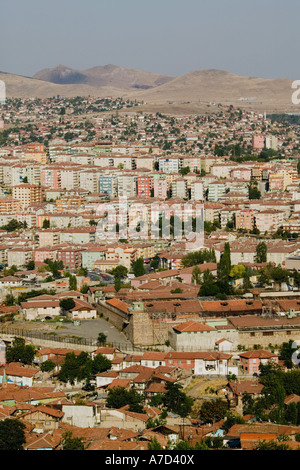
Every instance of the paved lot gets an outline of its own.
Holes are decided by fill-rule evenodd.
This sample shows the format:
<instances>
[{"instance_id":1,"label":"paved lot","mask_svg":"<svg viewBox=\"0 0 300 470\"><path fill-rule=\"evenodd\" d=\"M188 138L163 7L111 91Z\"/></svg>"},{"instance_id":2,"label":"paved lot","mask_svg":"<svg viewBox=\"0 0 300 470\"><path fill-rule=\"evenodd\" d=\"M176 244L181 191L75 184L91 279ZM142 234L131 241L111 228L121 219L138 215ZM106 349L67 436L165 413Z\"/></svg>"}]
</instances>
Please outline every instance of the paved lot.
<instances>
[{"instance_id":1,"label":"paved lot","mask_svg":"<svg viewBox=\"0 0 300 470\"><path fill-rule=\"evenodd\" d=\"M80 325L76 326L72 323L63 323L61 328L58 330L56 330L58 334L80 336L78 337L97 340L99 333L104 333L107 337L107 342L120 343L129 345L131 344L127 339L124 334L117 329L107 321L101 318L90 320L85 320L81 321Z\"/></svg>"}]
</instances>

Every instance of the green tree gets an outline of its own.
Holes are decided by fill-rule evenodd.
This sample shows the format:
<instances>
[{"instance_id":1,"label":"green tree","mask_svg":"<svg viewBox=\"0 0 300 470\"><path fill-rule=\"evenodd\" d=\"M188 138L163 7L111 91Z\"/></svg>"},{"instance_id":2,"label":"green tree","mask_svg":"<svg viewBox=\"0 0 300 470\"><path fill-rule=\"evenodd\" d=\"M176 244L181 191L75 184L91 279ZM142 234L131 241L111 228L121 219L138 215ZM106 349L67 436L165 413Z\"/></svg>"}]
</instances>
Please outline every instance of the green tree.
<instances>
[{"instance_id":1,"label":"green tree","mask_svg":"<svg viewBox=\"0 0 300 470\"><path fill-rule=\"evenodd\" d=\"M76 304L75 303L74 299L70 298L65 298L60 301L60 307L65 311L69 311L74 308Z\"/></svg>"},{"instance_id":2,"label":"green tree","mask_svg":"<svg viewBox=\"0 0 300 470\"><path fill-rule=\"evenodd\" d=\"M47 229L50 228L50 220L46 219L44 219L43 222L42 227L43 229Z\"/></svg>"},{"instance_id":3,"label":"green tree","mask_svg":"<svg viewBox=\"0 0 300 470\"><path fill-rule=\"evenodd\" d=\"M69 278L69 290L73 291L77 291L77 280L76 276L72 275L70 275Z\"/></svg>"},{"instance_id":4,"label":"green tree","mask_svg":"<svg viewBox=\"0 0 300 470\"><path fill-rule=\"evenodd\" d=\"M111 271L111 274L117 278L123 279L127 277L128 271L128 270L125 266L121 265L119 265Z\"/></svg>"},{"instance_id":5,"label":"green tree","mask_svg":"<svg viewBox=\"0 0 300 470\"><path fill-rule=\"evenodd\" d=\"M144 261L143 258L138 258L133 264L133 270L135 277L139 277L144 275L145 273Z\"/></svg>"},{"instance_id":6,"label":"green tree","mask_svg":"<svg viewBox=\"0 0 300 470\"><path fill-rule=\"evenodd\" d=\"M209 270L205 270L203 274L203 280L198 295L201 296L215 296L220 293L220 291L219 287L212 274Z\"/></svg>"},{"instance_id":7,"label":"green tree","mask_svg":"<svg viewBox=\"0 0 300 470\"><path fill-rule=\"evenodd\" d=\"M224 246L224 250L217 267L217 273L218 281L224 282L228 282L231 270L231 259L230 246L228 242L226 242Z\"/></svg>"},{"instance_id":8,"label":"green tree","mask_svg":"<svg viewBox=\"0 0 300 470\"><path fill-rule=\"evenodd\" d=\"M156 437L152 437L148 443L148 450L161 450L164 448L159 443Z\"/></svg>"},{"instance_id":9,"label":"green tree","mask_svg":"<svg viewBox=\"0 0 300 470\"><path fill-rule=\"evenodd\" d=\"M55 363L49 359L49 360L44 361L41 365L40 368L42 372L50 372L55 369Z\"/></svg>"},{"instance_id":10,"label":"green tree","mask_svg":"<svg viewBox=\"0 0 300 470\"><path fill-rule=\"evenodd\" d=\"M182 385L171 382L168 382L166 385L167 392L163 396L163 404L168 410L173 412L177 414L182 417L188 416L191 411L193 404L193 399L185 394L182 390Z\"/></svg>"},{"instance_id":11,"label":"green tree","mask_svg":"<svg viewBox=\"0 0 300 470\"><path fill-rule=\"evenodd\" d=\"M66 354L65 360L58 375L58 379L65 383L69 382L73 386L77 380L79 382L87 378L92 374L92 370L93 362L86 352L81 352L77 357L74 352Z\"/></svg>"},{"instance_id":12,"label":"green tree","mask_svg":"<svg viewBox=\"0 0 300 470\"><path fill-rule=\"evenodd\" d=\"M84 447L83 438L77 437L73 437L73 435L71 431L66 431L63 435L62 451L63 450L69 450L73 451L80 450L84 450Z\"/></svg>"},{"instance_id":13,"label":"green tree","mask_svg":"<svg viewBox=\"0 0 300 470\"><path fill-rule=\"evenodd\" d=\"M129 405L129 410L133 412L144 413L143 404L142 406L143 398L140 393L139 393L134 389L126 390L126 388L118 386L110 389L107 396L106 405L109 408L113 408L118 409L127 405Z\"/></svg>"},{"instance_id":14,"label":"green tree","mask_svg":"<svg viewBox=\"0 0 300 470\"><path fill-rule=\"evenodd\" d=\"M23 446L26 441L25 434L24 429L25 431L25 424L18 420L8 418L0 421L0 450L7 450L11 451L20 450L24 450Z\"/></svg>"},{"instance_id":15,"label":"green tree","mask_svg":"<svg viewBox=\"0 0 300 470\"><path fill-rule=\"evenodd\" d=\"M15 296L14 298L13 294L9 293L8 295L7 293L4 299L4 302L6 306L11 306L15 305Z\"/></svg>"},{"instance_id":16,"label":"green tree","mask_svg":"<svg viewBox=\"0 0 300 470\"><path fill-rule=\"evenodd\" d=\"M31 261L29 261L26 265L27 270L30 270L31 271L35 269L35 263L32 259Z\"/></svg>"},{"instance_id":17,"label":"green tree","mask_svg":"<svg viewBox=\"0 0 300 470\"><path fill-rule=\"evenodd\" d=\"M260 441L258 445L257 450L264 450L271 451L269 450L282 451L291 450L290 446L288 444L284 443L278 443L277 441L273 440L269 441Z\"/></svg>"},{"instance_id":18,"label":"green tree","mask_svg":"<svg viewBox=\"0 0 300 470\"><path fill-rule=\"evenodd\" d=\"M98 335L97 342L98 345L105 344L107 340L107 336L102 332L101 331Z\"/></svg>"},{"instance_id":19,"label":"green tree","mask_svg":"<svg viewBox=\"0 0 300 470\"><path fill-rule=\"evenodd\" d=\"M204 401L202 405L200 410L200 414L199 416L201 421L205 423L213 423L219 421L225 417L228 411L228 407L227 403L219 398L215 400Z\"/></svg>"},{"instance_id":20,"label":"green tree","mask_svg":"<svg viewBox=\"0 0 300 470\"><path fill-rule=\"evenodd\" d=\"M120 288L121 290L122 285L121 278L117 277L116 278L115 276L114 285L116 292L119 292Z\"/></svg>"},{"instance_id":21,"label":"green tree","mask_svg":"<svg viewBox=\"0 0 300 470\"><path fill-rule=\"evenodd\" d=\"M107 371L107 370L111 369L111 361L105 356L101 354L97 354L94 358L93 360L92 367L92 373L95 374Z\"/></svg>"},{"instance_id":22,"label":"green tree","mask_svg":"<svg viewBox=\"0 0 300 470\"><path fill-rule=\"evenodd\" d=\"M195 266L193 269L192 274L192 283L194 283L198 285L201 283L201 278L202 274L201 270L199 266Z\"/></svg>"},{"instance_id":23,"label":"green tree","mask_svg":"<svg viewBox=\"0 0 300 470\"><path fill-rule=\"evenodd\" d=\"M7 349L6 354L6 358L7 362L20 362L24 364L32 364L35 354L36 350L32 344L25 345L25 339L20 337L15 337L12 346Z\"/></svg>"},{"instance_id":24,"label":"green tree","mask_svg":"<svg viewBox=\"0 0 300 470\"><path fill-rule=\"evenodd\" d=\"M267 246L265 242L259 242L256 247L256 262L259 263L263 263L267 262Z\"/></svg>"}]
</instances>

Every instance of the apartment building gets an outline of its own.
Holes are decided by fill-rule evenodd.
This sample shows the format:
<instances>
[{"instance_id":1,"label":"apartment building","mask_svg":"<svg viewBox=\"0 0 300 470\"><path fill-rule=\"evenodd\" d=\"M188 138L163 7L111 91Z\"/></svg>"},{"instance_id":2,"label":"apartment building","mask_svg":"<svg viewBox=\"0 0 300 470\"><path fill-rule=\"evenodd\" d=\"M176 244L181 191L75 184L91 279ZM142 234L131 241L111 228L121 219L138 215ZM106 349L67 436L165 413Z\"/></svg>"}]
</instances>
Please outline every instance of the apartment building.
<instances>
[{"instance_id":1,"label":"apartment building","mask_svg":"<svg viewBox=\"0 0 300 470\"><path fill-rule=\"evenodd\" d=\"M0 198L0 213L13 213L21 211L22 207L20 200L9 197L3 197L5 198Z\"/></svg>"},{"instance_id":2,"label":"apartment building","mask_svg":"<svg viewBox=\"0 0 300 470\"><path fill-rule=\"evenodd\" d=\"M146 176L138 176L137 179L137 196L139 196L149 198L151 197L151 193L154 185L153 178L154 177Z\"/></svg>"},{"instance_id":3,"label":"apartment building","mask_svg":"<svg viewBox=\"0 0 300 470\"><path fill-rule=\"evenodd\" d=\"M26 184L21 184L12 187L12 195L13 199L16 199L20 201L23 208L25 208L34 203L39 203L43 202L45 195L45 189L42 185Z\"/></svg>"},{"instance_id":4,"label":"apartment building","mask_svg":"<svg viewBox=\"0 0 300 470\"><path fill-rule=\"evenodd\" d=\"M255 225L255 214L254 210L248 209L244 209L246 210L240 210L235 216L235 227L238 231L239 229L244 230L249 230L249 231L253 230L253 229Z\"/></svg>"}]
</instances>

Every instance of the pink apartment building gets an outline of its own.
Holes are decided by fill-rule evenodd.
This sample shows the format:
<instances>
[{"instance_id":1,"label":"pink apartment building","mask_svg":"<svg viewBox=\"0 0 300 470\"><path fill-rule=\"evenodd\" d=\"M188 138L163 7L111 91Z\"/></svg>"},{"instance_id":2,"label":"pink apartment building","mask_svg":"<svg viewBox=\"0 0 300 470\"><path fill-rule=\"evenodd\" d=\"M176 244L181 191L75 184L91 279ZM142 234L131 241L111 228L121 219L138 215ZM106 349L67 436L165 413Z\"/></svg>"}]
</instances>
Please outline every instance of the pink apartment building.
<instances>
[{"instance_id":1,"label":"pink apartment building","mask_svg":"<svg viewBox=\"0 0 300 470\"><path fill-rule=\"evenodd\" d=\"M276 232L279 227L283 224L285 213L281 211L274 209L264 210L255 214L255 221L256 227L261 233L268 232Z\"/></svg>"},{"instance_id":2,"label":"pink apartment building","mask_svg":"<svg viewBox=\"0 0 300 470\"><path fill-rule=\"evenodd\" d=\"M166 199L167 197L168 186L168 182L164 179L159 179L154 182L154 197L157 198L162 199Z\"/></svg>"},{"instance_id":3,"label":"pink apartment building","mask_svg":"<svg viewBox=\"0 0 300 470\"><path fill-rule=\"evenodd\" d=\"M58 168L49 166L43 169L42 170L42 185L51 189L60 189L61 185L61 182L60 171Z\"/></svg>"},{"instance_id":4,"label":"pink apartment building","mask_svg":"<svg viewBox=\"0 0 300 470\"><path fill-rule=\"evenodd\" d=\"M236 213L235 216L235 223L236 229L249 230L249 231L253 230L255 223L255 213L254 211L250 209L245 209L247 210L242 210Z\"/></svg>"},{"instance_id":5,"label":"pink apartment building","mask_svg":"<svg viewBox=\"0 0 300 470\"><path fill-rule=\"evenodd\" d=\"M252 145L253 149L257 149L258 150L263 149L265 145L265 137L262 135L253 135L252 138Z\"/></svg>"}]
</instances>

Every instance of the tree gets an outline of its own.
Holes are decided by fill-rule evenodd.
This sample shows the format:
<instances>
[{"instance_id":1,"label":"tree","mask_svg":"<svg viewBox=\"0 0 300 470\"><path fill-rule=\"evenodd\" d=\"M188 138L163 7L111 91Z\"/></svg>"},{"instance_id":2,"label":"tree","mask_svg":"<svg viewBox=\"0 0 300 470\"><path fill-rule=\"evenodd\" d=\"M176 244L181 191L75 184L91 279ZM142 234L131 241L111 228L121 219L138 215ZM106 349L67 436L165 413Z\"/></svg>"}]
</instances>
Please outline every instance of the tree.
<instances>
[{"instance_id":1,"label":"tree","mask_svg":"<svg viewBox=\"0 0 300 470\"><path fill-rule=\"evenodd\" d=\"M13 294L10 293L6 295L4 299L4 302L6 306L11 306L15 305L15 296L14 298Z\"/></svg>"},{"instance_id":2,"label":"tree","mask_svg":"<svg viewBox=\"0 0 300 470\"><path fill-rule=\"evenodd\" d=\"M119 292L120 288L121 290L122 284L121 279L119 277L115 277L114 284L114 285L116 292Z\"/></svg>"},{"instance_id":3,"label":"tree","mask_svg":"<svg viewBox=\"0 0 300 470\"><path fill-rule=\"evenodd\" d=\"M92 367L92 373L95 374L107 371L107 370L111 369L111 361L105 356L101 354L97 354L94 358L93 360Z\"/></svg>"},{"instance_id":4,"label":"tree","mask_svg":"<svg viewBox=\"0 0 300 470\"><path fill-rule=\"evenodd\" d=\"M109 408L113 408L118 409L124 406L129 405L129 410L133 412L144 413L144 411L142 403L143 399L140 393L134 389L126 390L126 388L117 386L109 390L106 402L106 406Z\"/></svg>"},{"instance_id":5,"label":"tree","mask_svg":"<svg viewBox=\"0 0 300 470\"><path fill-rule=\"evenodd\" d=\"M86 284L83 284L81 288L80 287L80 292L84 294L86 294L88 292L89 288L90 287Z\"/></svg>"},{"instance_id":6,"label":"tree","mask_svg":"<svg viewBox=\"0 0 300 470\"><path fill-rule=\"evenodd\" d=\"M259 263L263 263L267 262L267 246L265 242L259 242L256 247L256 262Z\"/></svg>"},{"instance_id":7,"label":"tree","mask_svg":"<svg viewBox=\"0 0 300 470\"><path fill-rule=\"evenodd\" d=\"M205 250L201 250L189 253L182 258L182 264L184 268L185 268L205 263L206 262L210 262L214 263L216 262L216 258L215 251L212 249L203 249Z\"/></svg>"},{"instance_id":8,"label":"tree","mask_svg":"<svg viewBox=\"0 0 300 470\"><path fill-rule=\"evenodd\" d=\"M156 437L152 437L148 443L148 450L161 450L164 448L159 443Z\"/></svg>"},{"instance_id":9,"label":"tree","mask_svg":"<svg viewBox=\"0 0 300 470\"><path fill-rule=\"evenodd\" d=\"M10 221L5 225L1 227L4 231L5 230L9 232L13 232L14 231L22 228L22 223L17 221L16 219L13 219Z\"/></svg>"},{"instance_id":10,"label":"tree","mask_svg":"<svg viewBox=\"0 0 300 470\"><path fill-rule=\"evenodd\" d=\"M260 441L258 445L257 450L266 450L268 451L273 450L277 451L281 450L282 451L291 450L290 446L288 444L284 443L278 443L278 442L274 440L268 441L269 442L262 440L264 441Z\"/></svg>"},{"instance_id":11,"label":"tree","mask_svg":"<svg viewBox=\"0 0 300 470\"><path fill-rule=\"evenodd\" d=\"M11 347L7 349L6 354L6 358L7 362L20 362L24 364L32 364L34 357L36 351L33 345L30 344L26 345L25 342L25 338L15 337L13 343Z\"/></svg>"},{"instance_id":12,"label":"tree","mask_svg":"<svg viewBox=\"0 0 300 470\"><path fill-rule=\"evenodd\" d=\"M212 274L209 270L205 270L203 274L203 282L198 294L200 296L214 296L220 293L220 291L219 287Z\"/></svg>"},{"instance_id":13,"label":"tree","mask_svg":"<svg viewBox=\"0 0 300 470\"><path fill-rule=\"evenodd\" d=\"M54 261L50 259L47 259L43 261L47 264L50 271L51 271L54 278L60 278L61 276L60 270L63 270L64 266L62 261L60 259L59 261L57 260Z\"/></svg>"},{"instance_id":14,"label":"tree","mask_svg":"<svg viewBox=\"0 0 300 470\"><path fill-rule=\"evenodd\" d=\"M71 298L65 298L60 301L60 306L64 311L68 311L74 308L76 304L75 305L75 301Z\"/></svg>"},{"instance_id":15,"label":"tree","mask_svg":"<svg viewBox=\"0 0 300 470\"><path fill-rule=\"evenodd\" d=\"M173 412L177 414L182 417L186 417L191 411L193 403L193 399L185 394L182 390L182 386L175 383L169 382L166 384L167 392L163 396L163 404L168 410Z\"/></svg>"},{"instance_id":16,"label":"tree","mask_svg":"<svg viewBox=\"0 0 300 470\"><path fill-rule=\"evenodd\" d=\"M26 266L27 270L30 270L31 271L35 269L35 264L34 260L32 260L28 262Z\"/></svg>"},{"instance_id":17,"label":"tree","mask_svg":"<svg viewBox=\"0 0 300 470\"><path fill-rule=\"evenodd\" d=\"M43 222L42 228L45 229L51 228L50 227L50 220L46 219L44 219Z\"/></svg>"},{"instance_id":18,"label":"tree","mask_svg":"<svg viewBox=\"0 0 300 470\"><path fill-rule=\"evenodd\" d=\"M193 269L192 274L192 283L194 283L198 285L201 283L201 277L202 273L200 268L199 266L195 266Z\"/></svg>"},{"instance_id":19,"label":"tree","mask_svg":"<svg viewBox=\"0 0 300 470\"><path fill-rule=\"evenodd\" d=\"M21 421L14 419L8 418L0 421L0 450L8 450L12 451L19 450L24 450L23 447L26 441L25 434L24 429L25 431L25 425Z\"/></svg>"},{"instance_id":20,"label":"tree","mask_svg":"<svg viewBox=\"0 0 300 470\"><path fill-rule=\"evenodd\" d=\"M121 265L119 265L111 271L111 274L117 278L118 278L122 279L127 277L128 271L128 270L125 266Z\"/></svg>"},{"instance_id":21,"label":"tree","mask_svg":"<svg viewBox=\"0 0 300 470\"><path fill-rule=\"evenodd\" d=\"M103 333L101 331L98 335L97 342L98 345L105 344L106 340L107 340L107 336Z\"/></svg>"},{"instance_id":22,"label":"tree","mask_svg":"<svg viewBox=\"0 0 300 470\"><path fill-rule=\"evenodd\" d=\"M200 410L200 420L205 423L213 423L217 421L219 421L225 417L227 412L228 412L228 407L226 402L220 399L215 399L217 400L211 400L203 402L203 403Z\"/></svg>"},{"instance_id":23,"label":"tree","mask_svg":"<svg viewBox=\"0 0 300 470\"><path fill-rule=\"evenodd\" d=\"M76 276L72 275L70 275L69 278L69 290L77 291L77 280Z\"/></svg>"},{"instance_id":24,"label":"tree","mask_svg":"<svg viewBox=\"0 0 300 470\"><path fill-rule=\"evenodd\" d=\"M135 277L139 277L144 275L145 273L144 261L143 258L138 258L133 264L133 270Z\"/></svg>"},{"instance_id":25,"label":"tree","mask_svg":"<svg viewBox=\"0 0 300 470\"><path fill-rule=\"evenodd\" d=\"M248 194L249 200L256 200L261 198L261 193L258 189L257 186L252 183L248 186Z\"/></svg>"},{"instance_id":26,"label":"tree","mask_svg":"<svg viewBox=\"0 0 300 470\"><path fill-rule=\"evenodd\" d=\"M224 250L217 267L217 273L218 281L224 282L228 282L231 270L231 261L230 246L228 242L226 242L224 246Z\"/></svg>"},{"instance_id":27,"label":"tree","mask_svg":"<svg viewBox=\"0 0 300 470\"><path fill-rule=\"evenodd\" d=\"M84 450L83 438L77 437L71 437L73 436L71 431L66 431L63 435L63 441L62 446L63 450L70 450L74 451L79 450Z\"/></svg>"},{"instance_id":28,"label":"tree","mask_svg":"<svg viewBox=\"0 0 300 470\"><path fill-rule=\"evenodd\" d=\"M55 363L49 359L49 360L44 361L41 365L40 368L42 372L50 372L55 369Z\"/></svg>"},{"instance_id":29,"label":"tree","mask_svg":"<svg viewBox=\"0 0 300 470\"><path fill-rule=\"evenodd\" d=\"M58 379L66 383L68 382L72 385L74 385L76 381L81 381L89 377L92 373L93 362L86 352L81 352L77 357L74 352L66 354L65 360L58 375Z\"/></svg>"}]
</instances>

